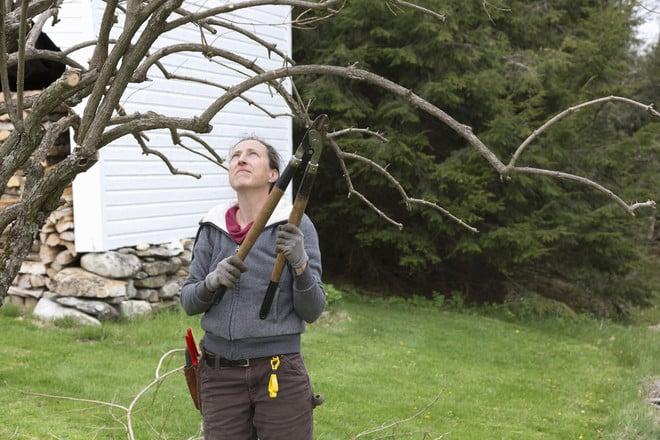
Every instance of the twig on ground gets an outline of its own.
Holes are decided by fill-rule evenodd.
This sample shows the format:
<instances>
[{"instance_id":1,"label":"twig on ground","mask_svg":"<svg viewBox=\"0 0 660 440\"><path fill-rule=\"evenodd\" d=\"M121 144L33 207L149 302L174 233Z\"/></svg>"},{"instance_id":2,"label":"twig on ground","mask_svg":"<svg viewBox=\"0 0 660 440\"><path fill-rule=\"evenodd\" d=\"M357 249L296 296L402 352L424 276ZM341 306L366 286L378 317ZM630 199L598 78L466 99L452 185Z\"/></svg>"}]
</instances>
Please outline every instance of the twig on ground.
<instances>
[{"instance_id":1,"label":"twig on ground","mask_svg":"<svg viewBox=\"0 0 660 440\"><path fill-rule=\"evenodd\" d=\"M434 405L441 397L442 393L439 393L432 401L423 408L411 416L404 419L397 420L383 425L379 427L374 428L361 432L351 439L355 440L362 437L378 432L400 425L406 422L416 418L425 412Z\"/></svg>"}]
</instances>

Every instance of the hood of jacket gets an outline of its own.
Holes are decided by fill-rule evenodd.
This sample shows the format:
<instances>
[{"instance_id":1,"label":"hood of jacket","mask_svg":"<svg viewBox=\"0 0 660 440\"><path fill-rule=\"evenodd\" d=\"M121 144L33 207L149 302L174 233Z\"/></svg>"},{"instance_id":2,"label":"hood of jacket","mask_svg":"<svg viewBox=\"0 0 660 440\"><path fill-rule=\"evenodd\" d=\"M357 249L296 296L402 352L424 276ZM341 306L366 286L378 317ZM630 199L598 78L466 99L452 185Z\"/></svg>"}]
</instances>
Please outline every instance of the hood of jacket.
<instances>
[{"instance_id":1,"label":"hood of jacket","mask_svg":"<svg viewBox=\"0 0 660 440\"><path fill-rule=\"evenodd\" d=\"M225 216L228 209L233 206L237 205L237 200L225 200L216 205L205 214L203 216L199 222L199 224L206 223L212 223L220 229L228 233L227 229ZM288 221L289 216L292 209L292 203L284 195L271 215L265 226L266 227L279 222Z\"/></svg>"}]
</instances>

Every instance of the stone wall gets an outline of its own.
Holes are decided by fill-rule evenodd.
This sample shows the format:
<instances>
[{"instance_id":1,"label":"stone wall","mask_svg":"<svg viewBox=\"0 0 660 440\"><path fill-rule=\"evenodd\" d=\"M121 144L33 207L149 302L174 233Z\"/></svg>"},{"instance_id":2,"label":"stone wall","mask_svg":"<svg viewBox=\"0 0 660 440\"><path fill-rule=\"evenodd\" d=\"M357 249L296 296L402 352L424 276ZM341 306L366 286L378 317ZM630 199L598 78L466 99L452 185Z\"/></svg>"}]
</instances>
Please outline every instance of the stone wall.
<instances>
[{"instance_id":1,"label":"stone wall","mask_svg":"<svg viewBox=\"0 0 660 440\"><path fill-rule=\"evenodd\" d=\"M22 289L11 286L9 293L9 302L24 307L34 307L33 315L44 320L52 320L68 316L84 324L100 325L100 321L112 319L122 316L130 318L164 308L178 306L181 286L187 275L191 259L193 239L184 239L178 242L158 245L144 244L106 252L82 254L78 265L70 265L55 273L53 278L46 276L47 289Z\"/></svg>"},{"instance_id":2,"label":"stone wall","mask_svg":"<svg viewBox=\"0 0 660 440\"><path fill-rule=\"evenodd\" d=\"M191 259L192 239L184 239L179 242L157 245L138 245L134 247L126 247L113 251L83 254L80 260L80 267L67 267L58 272L50 284L49 290L43 293L33 312L36 317L47 320L56 319L63 316L69 316L82 322L97 325L103 320L112 319L121 316L130 318L164 308L178 306L181 286L187 275Z\"/></svg>"}]
</instances>

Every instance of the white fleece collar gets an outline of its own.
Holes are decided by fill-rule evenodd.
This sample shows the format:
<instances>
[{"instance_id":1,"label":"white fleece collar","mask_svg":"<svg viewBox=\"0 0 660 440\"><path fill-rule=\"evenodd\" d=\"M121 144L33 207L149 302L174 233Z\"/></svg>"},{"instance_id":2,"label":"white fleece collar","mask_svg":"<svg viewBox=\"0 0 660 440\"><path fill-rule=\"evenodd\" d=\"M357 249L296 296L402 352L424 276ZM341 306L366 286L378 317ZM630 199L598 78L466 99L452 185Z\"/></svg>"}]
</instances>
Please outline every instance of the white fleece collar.
<instances>
[{"instance_id":1,"label":"white fleece collar","mask_svg":"<svg viewBox=\"0 0 660 440\"><path fill-rule=\"evenodd\" d=\"M213 223L215 226L228 233L226 223L225 215L228 209L238 203L237 200L225 200L212 208L203 216L199 222L199 224L207 222ZM274 210L265 226L266 227L275 223L288 220L293 204L287 199L286 195L284 195Z\"/></svg>"}]
</instances>

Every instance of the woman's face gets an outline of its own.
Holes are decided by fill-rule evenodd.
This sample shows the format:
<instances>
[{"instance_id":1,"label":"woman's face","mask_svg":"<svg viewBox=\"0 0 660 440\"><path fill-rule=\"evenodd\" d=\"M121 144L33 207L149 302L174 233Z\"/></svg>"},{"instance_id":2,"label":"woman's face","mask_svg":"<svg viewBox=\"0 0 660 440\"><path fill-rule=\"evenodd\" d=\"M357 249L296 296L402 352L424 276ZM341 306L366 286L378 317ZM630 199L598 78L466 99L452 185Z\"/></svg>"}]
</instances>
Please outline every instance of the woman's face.
<instances>
[{"instance_id":1,"label":"woman's face","mask_svg":"<svg viewBox=\"0 0 660 440\"><path fill-rule=\"evenodd\" d=\"M271 183L276 181L278 176L278 171L270 168L267 148L260 141L250 139L240 142L231 150L229 160L229 182L232 188L237 192L247 189L269 189Z\"/></svg>"}]
</instances>

